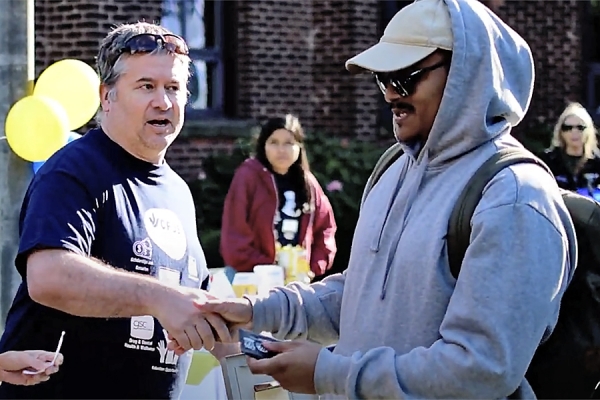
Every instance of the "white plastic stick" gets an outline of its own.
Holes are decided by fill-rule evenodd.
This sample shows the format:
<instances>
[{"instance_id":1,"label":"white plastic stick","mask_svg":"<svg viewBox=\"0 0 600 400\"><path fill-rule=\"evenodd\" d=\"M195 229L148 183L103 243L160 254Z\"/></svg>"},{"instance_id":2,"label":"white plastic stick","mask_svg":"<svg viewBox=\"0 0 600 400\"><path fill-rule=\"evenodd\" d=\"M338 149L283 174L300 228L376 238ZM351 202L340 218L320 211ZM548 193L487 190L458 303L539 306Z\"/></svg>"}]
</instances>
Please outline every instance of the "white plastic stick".
<instances>
[{"instance_id":1,"label":"white plastic stick","mask_svg":"<svg viewBox=\"0 0 600 400\"><path fill-rule=\"evenodd\" d=\"M61 334L55 353L52 361L47 363L44 369L36 371L32 370L23 370L23 373L27 375L34 375L42 373L49 367L53 365L56 361L63 343L63 340L65 335L65 331L62 331Z\"/></svg>"}]
</instances>

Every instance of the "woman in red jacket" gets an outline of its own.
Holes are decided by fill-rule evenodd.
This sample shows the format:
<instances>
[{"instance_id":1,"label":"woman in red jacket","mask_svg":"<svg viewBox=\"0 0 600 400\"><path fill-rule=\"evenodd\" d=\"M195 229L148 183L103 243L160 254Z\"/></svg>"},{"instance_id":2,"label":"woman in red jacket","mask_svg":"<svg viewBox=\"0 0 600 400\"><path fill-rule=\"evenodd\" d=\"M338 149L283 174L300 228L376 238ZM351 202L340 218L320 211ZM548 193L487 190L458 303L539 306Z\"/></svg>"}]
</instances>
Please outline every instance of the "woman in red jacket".
<instances>
[{"instance_id":1,"label":"woman in red jacket","mask_svg":"<svg viewBox=\"0 0 600 400\"><path fill-rule=\"evenodd\" d=\"M237 169L225 200L222 223L220 250L226 265L234 270L229 269L228 276L233 279L233 271L244 272L252 271L254 266L262 264L273 264L276 260L276 245L301 245L305 251L312 271L316 276L324 274L331 266L336 252L335 234L336 225L331 204L314 176L310 171L303 142L305 135L298 119L290 114L283 118L272 118L263 125L256 144L255 157L249 158Z\"/></svg>"}]
</instances>

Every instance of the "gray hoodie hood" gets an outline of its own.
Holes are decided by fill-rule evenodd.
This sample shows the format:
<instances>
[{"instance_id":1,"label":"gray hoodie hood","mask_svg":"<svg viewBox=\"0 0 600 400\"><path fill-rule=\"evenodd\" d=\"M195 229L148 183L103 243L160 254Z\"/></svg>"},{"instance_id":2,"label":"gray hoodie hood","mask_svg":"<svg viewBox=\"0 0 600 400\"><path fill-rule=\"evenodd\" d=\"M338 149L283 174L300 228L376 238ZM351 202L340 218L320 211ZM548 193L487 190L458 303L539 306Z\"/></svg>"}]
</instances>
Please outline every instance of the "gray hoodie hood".
<instances>
[{"instance_id":1,"label":"gray hoodie hood","mask_svg":"<svg viewBox=\"0 0 600 400\"><path fill-rule=\"evenodd\" d=\"M446 0L451 20L454 39L451 66L445 90L438 113L427 141L420 156L427 158L432 166L436 166L470 151L496 138L518 124L523 118L530 104L534 82L534 69L532 56L529 46L519 35L482 4L457 0ZM414 154L414 149L406 146L407 153Z\"/></svg>"},{"instance_id":2,"label":"gray hoodie hood","mask_svg":"<svg viewBox=\"0 0 600 400\"><path fill-rule=\"evenodd\" d=\"M522 147L510 134L510 128L522 120L530 101L534 75L531 53L524 40L477 0L445 0L450 14L454 38L452 63L440 109L429 137L420 152L404 144L406 153L388 168L366 198L356 226L348 269L311 286L295 285L273 291L270 296L256 300L254 307L254 329L274 332L278 337L291 338L303 337L325 344L338 342L334 352L320 351L314 376L316 393L352 398L504 398L514 393L518 399L535 397L524 377L538 344L552 331L557 319L561 296L573 271L576 257L569 253L569 240L575 240L572 223L554 178L537 165L521 164L504 169L488 184L471 220L472 234L458 280L449 271L446 237L450 213L468 180L483 163L501 148Z\"/></svg>"}]
</instances>

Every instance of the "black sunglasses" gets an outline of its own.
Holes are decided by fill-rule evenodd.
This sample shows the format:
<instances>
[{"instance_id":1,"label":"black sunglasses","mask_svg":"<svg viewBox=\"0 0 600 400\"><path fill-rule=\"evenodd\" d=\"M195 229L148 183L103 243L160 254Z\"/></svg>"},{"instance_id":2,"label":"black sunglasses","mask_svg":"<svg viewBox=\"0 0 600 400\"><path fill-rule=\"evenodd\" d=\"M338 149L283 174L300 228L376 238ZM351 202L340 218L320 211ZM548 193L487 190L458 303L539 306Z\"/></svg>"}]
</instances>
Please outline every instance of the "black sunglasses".
<instances>
[{"instance_id":1,"label":"black sunglasses","mask_svg":"<svg viewBox=\"0 0 600 400\"><path fill-rule=\"evenodd\" d=\"M586 129L586 126L584 125L574 125L562 124L561 129L561 130L565 132L570 131L576 128L578 130L582 132Z\"/></svg>"},{"instance_id":2,"label":"black sunglasses","mask_svg":"<svg viewBox=\"0 0 600 400\"><path fill-rule=\"evenodd\" d=\"M426 73L434 70L448 64L449 60L445 60L433 65L408 72L406 70L402 70L390 72L381 72L373 73L377 84L381 91L385 95L388 85L391 85L394 90L402 97L407 97L414 93L417 84L424 75Z\"/></svg>"},{"instance_id":3,"label":"black sunglasses","mask_svg":"<svg viewBox=\"0 0 600 400\"><path fill-rule=\"evenodd\" d=\"M183 38L177 35L171 34L162 35L158 34L145 33L136 35L127 40L124 45L119 51L114 61L115 62L121 54L126 53L132 54L141 53L150 53L160 48L164 49L169 52L174 54L185 55L189 55L189 49Z\"/></svg>"}]
</instances>

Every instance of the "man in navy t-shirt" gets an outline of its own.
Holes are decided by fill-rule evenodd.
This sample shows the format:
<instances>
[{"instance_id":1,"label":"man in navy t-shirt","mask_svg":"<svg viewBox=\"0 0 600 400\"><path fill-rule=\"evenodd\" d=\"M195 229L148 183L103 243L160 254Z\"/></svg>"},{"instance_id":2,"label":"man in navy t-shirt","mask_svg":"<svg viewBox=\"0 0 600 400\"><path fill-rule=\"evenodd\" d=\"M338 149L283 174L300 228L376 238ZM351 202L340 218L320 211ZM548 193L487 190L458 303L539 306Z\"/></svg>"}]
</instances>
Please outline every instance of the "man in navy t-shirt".
<instances>
[{"instance_id":1,"label":"man in navy t-shirt","mask_svg":"<svg viewBox=\"0 0 600 400\"><path fill-rule=\"evenodd\" d=\"M0 352L36 348L54 351L62 330L66 332L62 348L65 363L50 381L31 387L0 384L0 398L154 398L178 398L191 361L190 349L213 348L217 334L223 340L230 340L227 328L221 319L201 313L196 305L206 301L207 265L197 234L194 205L187 185L164 161L165 152L181 130L186 99L189 59L185 42L162 27L146 23L119 26L102 42L97 60L101 83L100 128L91 130L80 139L67 145L47 161L34 177L26 194L20 215L20 243L16 266L23 279L7 318L5 331L0 342ZM168 347L169 339L175 339L180 347L176 353Z\"/></svg>"}]
</instances>

